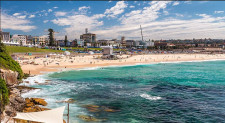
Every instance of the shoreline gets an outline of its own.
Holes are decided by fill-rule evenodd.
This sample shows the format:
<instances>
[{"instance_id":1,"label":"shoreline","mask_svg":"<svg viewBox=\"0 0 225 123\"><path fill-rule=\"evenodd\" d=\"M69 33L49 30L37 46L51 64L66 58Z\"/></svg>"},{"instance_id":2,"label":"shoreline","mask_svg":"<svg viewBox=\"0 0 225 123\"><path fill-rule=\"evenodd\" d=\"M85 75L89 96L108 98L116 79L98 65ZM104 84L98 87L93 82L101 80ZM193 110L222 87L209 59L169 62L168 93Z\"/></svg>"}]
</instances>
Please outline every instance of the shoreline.
<instances>
[{"instance_id":1,"label":"shoreline","mask_svg":"<svg viewBox=\"0 0 225 123\"><path fill-rule=\"evenodd\" d=\"M19 61L20 64L24 73L28 73L30 72L32 77L33 76L47 74L53 72L57 72L75 70L92 68L99 67L121 66L132 66L142 64L151 64L164 63L168 63L173 62L171 63L180 62L191 62L206 61L225 60L225 54L150 54L146 55L135 55L125 59L113 60L104 60L96 59L92 56L98 56L96 55L89 55L81 57L74 57L74 59L80 59L76 61L78 62L72 63L65 63L62 61L69 61L69 58L65 56L64 60L59 59L61 60L60 65L56 66L56 65L43 66L43 64L37 65L25 65L21 64L21 61ZM37 61L40 63L47 59L41 58L40 57ZM51 60L53 59L48 59Z\"/></svg>"},{"instance_id":2,"label":"shoreline","mask_svg":"<svg viewBox=\"0 0 225 123\"><path fill-rule=\"evenodd\" d=\"M163 63L161 64L173 63L171 64L175 63L192 62L199 62L216 61L225 61L225 58L221 59L220 57L220 59L216 59L192 60L180 61L182 60L176 61L177 60L171 61L154 62L146 63L141 63L125 64L115 65L109 64L102 66L97 66L93 65L92 67L88 67L72 68L67 68L62 71L59 71L62 68L58 68L58 71L49 72L46 72L42 74L35 75L34 78L32 76L31 78L34 82L33 84L38 84L43 85L41 84L45 85L45 83L48 79L46 78L44 79L40 76L44 75L43 76L57 72L61 72L73 70L91 70L98 69L100 67L119 67L130 66L143 65L158 64ZM60 102L62 103L69 99L74 99L72 98L68 98L56 101L51 98L47 97L48 98L44 97L35 96L32 94L39 93L40 93L41 90L40 89L36 89L27 92L21 95L23 96L21 97L32 98L32 97L44 99L48 104L51 104L51 105L44 108L48 108L52 109L54 105L52 105L52 104L56 103ZM152 96L144 93L139 96L148 100L159 100L163 97L159 96ZM88 113L84 115L76 115L79 116L89 117L90 115ZM29 79L29 84L24 86L32 86L32 85L31 81ZM44 80L42 81L36 80L40 78L41 78ZM78 117L79 119L77 120L83 120L82 117ZM82 106L76 104L76 105L81 107L78 108L83 108ZM38 81L38 83L34 83L36 82L34 81ZM88 104L91 105L95 105L93 104ZM88 108L86 108L89 112ZM42 91L41 93L43 93ZM88 105L87 103L86 105ZM95 116L94 118L96 118Z\"/></svg>"}]
</instances>

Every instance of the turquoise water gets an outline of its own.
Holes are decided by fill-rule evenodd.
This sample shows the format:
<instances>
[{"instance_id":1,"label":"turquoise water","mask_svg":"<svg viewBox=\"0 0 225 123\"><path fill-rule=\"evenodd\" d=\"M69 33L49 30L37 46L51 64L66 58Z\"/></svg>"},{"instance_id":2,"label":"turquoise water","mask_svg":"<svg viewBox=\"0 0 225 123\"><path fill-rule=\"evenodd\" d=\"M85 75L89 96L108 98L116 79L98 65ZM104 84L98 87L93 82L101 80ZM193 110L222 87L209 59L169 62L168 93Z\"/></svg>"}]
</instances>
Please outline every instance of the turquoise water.
<instances>
[{"instance_id":1,"label":"turquoise water","mask_svg":"<svg viewBox=\"0 0 225 123\"><path fill-rule=\"evenodd\" d=\"M76 122L85 122L78 118L77 116L82 114L92 116L101 119L108 119L104 122L136 122L140 123L155 122L225 122L225 61L208 61L206 62L194 62L172 63L164 63L144 65L117 67L110 67L98 68L90 70L84 70L70 71L46 75L44 78L52 80L50 85L33 85L36 87L43 88L38 92L29 93L29 96L45 98L49 103L48 107L52 108L67 105L64 103L57 103L55 102L69 98L71 98L78 101L70 105L70 115L71 123ZM116 110L116 112L107 112L103 111L97 112L90 112L82 105L92 104L107 107Z\"/></svg>"}]
</instances>

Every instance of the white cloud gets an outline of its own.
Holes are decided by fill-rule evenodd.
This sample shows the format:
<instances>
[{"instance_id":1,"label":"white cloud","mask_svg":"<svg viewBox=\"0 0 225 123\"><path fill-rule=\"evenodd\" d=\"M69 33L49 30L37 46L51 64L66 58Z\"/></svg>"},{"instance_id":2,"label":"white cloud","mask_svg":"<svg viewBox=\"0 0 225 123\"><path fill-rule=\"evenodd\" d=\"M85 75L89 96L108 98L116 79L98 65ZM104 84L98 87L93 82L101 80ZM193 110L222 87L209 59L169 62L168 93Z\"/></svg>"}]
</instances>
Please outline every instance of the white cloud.
<instances>
[{"instance_id":1,"label":"white cloud","mask_svg":"<svg viewBox=\"0 0 225 123\"><path fill-rule=\"evenodd\" d=\"M24 19L26 18L26 15L22 15L24 16L17 16L17 18Z\"/></svg>"},{"instance_id":2,"label":"white cloud","mask_svg":"<svg viewBox=\"0 0 225 123\"><path fill-rule=\"evenodd\" d=\"M163 13L165 15L169 15L169 12L164 10Z\"/></svg>"},{"instance_id":3,"label":"white cloud","mask_svg":"<svg viewBox=\"0 0 225 123\"><path fill-rule=\"evenodd\" d=\"M43 23L46 23L50 20L44 20Z\"/></svg>"},{"instance_id":4,"label":"white cloud","mask_svg":"<svg viewBox=\"0 0 225 123\"><path fill-rule=\"evenodd\" d=\"M17 16L21 15L21 13L14 13L13 16Z\"/></svg>"},{"instance_id":5,"label":"white cloud","mask_svg":"<svg viewBox=\"0 0 225 123\"><path fill-rule=\"evenodd\" d=\"M48 9L48 12L52 12L53 10L52 9Z\"/></svg>"},{"instance_id":6,"label":"white cloud","mask_svg":"<svg viewBox=\"0 0 225 123\"><path fill-rule=\"evenodd\" d=\"M129 6L129 8L135 8L135 6L131 6L133 5Z\"/></svg>"},{"instance_id":7,"label":"white cloud","mask_svg":"<svg viewBox=\"0 0 225 123\"><path fill-rule=\"evenodd\" d=\"M176 13L175 15L178 17L184 17L184 15L182 14Z\"/></svg>"},{"instance_id":8,"label":"white cloud","mask_svg":"<svg viewBox=\"0 0 225 123\"><path fill-rule=\"evenodd\" d=\"M79 7L79 9L78 9L81 14L86 14L88 10L89 8L90 10L90 6L81 6L83 7Z\"/></svg>"},{"instance_id":9,"label":"white cloud","mask_svg":"<svg viewBox=\"0 0 225 123\"><path fill-rule=\"evenodd\" d=\"M204 14L196 14L196 15L201 17L208 18L210 17L210 15Z\"/></svg>"},{"instance_id":10,"label":"white cloud","mask_svg":"<svg viewBox=\"0 0 225 123\"><path fill-rule=\"evenodd\" d=\"M173 4L173 6L175 6L179 5L179 2L177 1L176 0Z\"/></svg>"},{"instance_id":11,"label":"white cloud","mask_svg":"<svg viewBox=\"0 0 225 123\"><path fill-rule=\"evenodd\" d=\"M42 12L46 12L46 10L41 10L43 11L39 11Z\"/></svg>"},{"instance_id":12,"label":"white cloud","mask_svg":"<svg viewBox=\"0 0 225 123\"><path fill-rule=\"evenodd\" d=\"M142 24L144 38L145 40L152 39L182 39L203 38L223 38L224 36L225 24L225 17L214 17L208 16L206 17L208 18L200 16L202 17L198 19L185 20L175 19L167 19L160 21L153 21L149 23L146 23ZM95 32L100 39L107 38L109 39L114 38L120 39L121 36L125 36L127 40L128 39L135 39L133 40L141 39L140 32L140 28L138 24L129 25L125 24L125 25L118 26L114 26L109 28L95 31Z\"/></svg>"},{"instance_id":13,"label":"white cloud","mask_svg":"<svg viewBox=\"0 0 225 123\"><path fill-rule=\"evenodd\" d=\"M220 14L224 13L224 11L214 11L215 14Z\"/></svg>"},{"instance_id":14,"label":"white cloud","mask_svg":"<svg viewBox=\"0 0 225 123\"><path fill-rule=\"evenodd\" d=\"M192 2L190 1L184 1L185 4L192 4Z\"/></svg>"},{"instance_id":15,"label":"white cloud","mask_svg":"<svg viewBox=\"0 0 225 123\"><path fill-rule=\"evenodd\" d=\"M200 17L196 19L191 19L187 20L171 18L164 19L158 20L159 17L163 14L167 15L170 12L166 11L168 5L174 6L174 1L151 1L150 4L142 9L134 10L130 12L126 13L118 20L118 24L114 26L108 27L103 27L103 21L98 20L104 17L112 17L110 16L116 17L122 13L124 13L124 10L127 6L123 8L120 14L115 13L113 12L119 9L114 9L116 5L108 10L103 14L96 14L92 16L88 16L80 13L76 13L67 17L59 17L51 22L60 26L64 26L64 30L67 35L69 39L79 38L80 35L84 33L85 28L87 28L93 33L97 34L97 39L110 39L115 38L119 39L124 36L128 39L132 39L137 40L141 39L140 32L140 24L142 25L144 38L145 40L152 39L181 39L204 38L224 38L225 22L225 17L214 17L210 15L204 14L195 14ZM178 17L183 17L184 15L176 13L171 13L171 15L175 15ZM64 39L64 34L60 36ZM120 3L125 2L123 1L119 1Z\"/></svg>"},{"instance_id":16,"label":"white cloud","mask_svg":"<svg viewBox=\"0 0 225 123\"><path fill-rule=\"evenodd\" d=\"M118 15L123 13L125 8L127 8L127 3L126 3L123 1L118 1L115 6L109 9L106 9L105 13L103 13L107 15L107 17L111 17L114 18Z\"/></svg>"},{"instance_id":17,"label":"white cloud","mask_svg":"<svg viewBox=\"0 0 225 123\"><path fill-rule=\"evenodd\" d=\"M103 25L103 21L98 21L98 19L104 17L104 15L102 14L98 14L90 17L86 15L80 14L75 14L70 16L59 18L52 20L53 23L58 25L61 26L68 26L64 28L64 30L70 39L79 38L80 34L83 34L86 27L87 28L90 30L96 30L99 26Z\"/></svg>"},{"instance_id":18,"label":"white cloud","mask_svg":"<svg viewBox=\"0 0 225 123\"><path fill-rule=\"evenodd\" d=\"M18 30L26 32L28 32L34 29L36 29L36 26L34 26L30 25L31 22L30 21L25 19L26 18L20 17L20 18L9 15L3 12L1 14L1 25L2 29L5 29Z\"/></svg>"},{"instance_id":19,"label":"white cloud","mask_svg":"<svg viewBox=\"0 0 225 123\"><path fill-rule=\"evenodd\" d=\"M52 8L57 9L59 7L54 7Z\"/></svg>"},{"instance_id":20,"label":"white cloud","mask_svg":"<svg viewBox=\"0 0 225 123\"><path fill-rule=\"evenodd\" d=\"M36 16L32 14L33 15L31 15L27 18L34 18Z\"/></svg>"},{"instance_id":21,"label":"white cloud","mask_svg":"<svg viewBox=\"0 0 225 123\"><path fill-rule=\"evenodd\" d=\"M59 11L54 13L56 14L55 15L56 17L60 16L64 16L68 13Z\"/></svg>"},{"instance_id":22,"label":"white cloud","mask_svg":"<svg viewBox=\"0 0 225 123\"><path fill-rule=\"evenodd\" d=\"M159 10L165 9L168 6L166 5L172 2L169 1L153 1L149 3L151 5L147 7L144 7L143 9L131 11L131 12L126 14L120 19L122 22L122 24L136 24L147 23L152 21L158 18L160 13L159 14Z\"/></svg>"},{"instance_id":23,"label":"white cloud","mask_svg":"<svg viewBox=\"0 0 225 123\"><path fill-rule=\"evenodd\" d=\"M92 16L94 17L92 18L99 19L105 17L105 15L103 14L96 14Z\"/></svg>"},{"instance_id":24,"label":"white cloud","mask_svg":"<svg viewBox=\"0 0 225 123\"><path fill-rule=\"evenodd\" d=\"M80 11L88 9L90 9L90 6L82 6L81 8L80 6L78 10Z\"/></svg>"}]
</instances>

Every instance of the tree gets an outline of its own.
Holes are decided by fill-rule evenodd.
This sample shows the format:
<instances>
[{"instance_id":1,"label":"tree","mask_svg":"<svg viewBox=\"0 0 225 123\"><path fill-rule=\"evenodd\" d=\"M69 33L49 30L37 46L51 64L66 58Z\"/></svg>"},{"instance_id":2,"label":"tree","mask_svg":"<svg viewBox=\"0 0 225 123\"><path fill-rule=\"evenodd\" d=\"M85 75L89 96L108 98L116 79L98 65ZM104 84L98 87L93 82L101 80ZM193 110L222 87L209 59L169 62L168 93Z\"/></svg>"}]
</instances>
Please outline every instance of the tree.
<instances>
[{"instance_id":1,"label":"tree","mask_svg":"<svg viewBox=\"0 0 225 123\"><path fill-rule=\"evenodd\" d=\"M49 34L48 33L49 37L49 46L54 46L54 39L53 34L54 36L54 30L50 28L49 30L48 28Z\"/></svg>"},{"instance_id":2,"label":"tree","mask_svg":"<svg viewBox=\"0 0 225 123\"><path fill-rule=\"evenodd\" d=\"M74 47L78 47L78 42L76 38L74 41Z\"/></svg>"},{"instance_id":3,"label":"tree","mask_svg":"<svg viewBox=\"0 0 225 123\"><path fill-rule=\"evenodd\" d=\"M67 39L67 35L65 35L65 41L64 39L65 46L66 48L68 40Z\"/></svg>"}]
</instances>

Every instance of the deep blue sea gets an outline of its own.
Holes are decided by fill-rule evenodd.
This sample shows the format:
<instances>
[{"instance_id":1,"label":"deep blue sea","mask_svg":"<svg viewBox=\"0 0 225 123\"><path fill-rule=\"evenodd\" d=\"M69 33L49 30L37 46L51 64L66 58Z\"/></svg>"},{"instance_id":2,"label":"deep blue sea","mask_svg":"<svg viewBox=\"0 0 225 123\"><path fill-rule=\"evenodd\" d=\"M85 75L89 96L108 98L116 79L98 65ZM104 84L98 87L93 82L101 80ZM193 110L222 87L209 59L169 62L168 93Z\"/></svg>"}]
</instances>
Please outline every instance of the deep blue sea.
<instances>
[{"instance_id":1,"label":"deep blue sea","mask_svg":"<svg viewBox=\"0 0 225 123\"><path fill-rule=\"evenodd\" d=\"M79 122L80 123L86 122L77 117L79 115L86 115L101 119L107 119L103 122L112 123L138 123L161 122L179 122L177 123L190 122L202 123L209 122L216 123L221 122L225 122L225 61L205 61L203 62L192 62L170 63L163 63L143 65L116 67L109 67L97 68L78 70L59 72L29 78L30 81L36 79L36 81L40 81L51 80L48 85L30 85L34 87L41 88L41 90L37 90L23 95L25 97L40 97L46 99L49 108L54 108L66 105L66 103L59 103L57 102L71 98L77 101L74 103L70 104L70 122L73 123ZM115 112L105 112L107 111L92 112L88 111L84 106L89 104L103 106L117 111Z\"/></svg>"}]
</instances>

